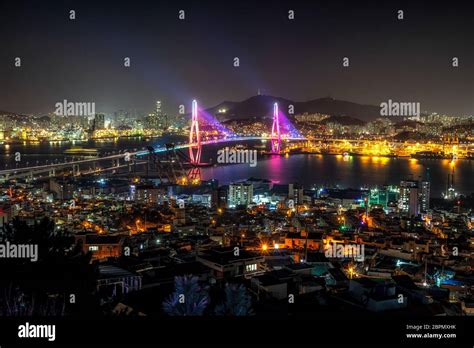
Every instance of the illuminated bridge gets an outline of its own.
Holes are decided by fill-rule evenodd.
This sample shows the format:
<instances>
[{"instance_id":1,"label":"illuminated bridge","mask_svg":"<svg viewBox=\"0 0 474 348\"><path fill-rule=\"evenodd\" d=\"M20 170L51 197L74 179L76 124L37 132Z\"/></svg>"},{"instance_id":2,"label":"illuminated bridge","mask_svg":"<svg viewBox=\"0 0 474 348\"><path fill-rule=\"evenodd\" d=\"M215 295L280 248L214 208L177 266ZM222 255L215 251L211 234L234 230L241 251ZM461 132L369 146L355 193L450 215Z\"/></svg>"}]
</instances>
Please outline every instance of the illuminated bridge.
<instances>
[{"instance_id":1,"label":"illuminated bridge","mask_svg":"<svg viewBox=\"0 0 474 348\"><path fill-rule=\"evenodd\" d=\"M290 141L307 140L303 137L285 136L280 133L280 122L278 104L274 103L273 112L273 123L271 135L250 137L230 136L215 140L202 140L199 125L199 116L197 103L194 99L192 106L192 121L188 144L168 144L164 146L148 148L136 151L119 151L119 153L101 157L58 163L0 170L0 180L5 180L23 178L32 179L41 174L46 174L50 177L57 176L56 171L72 169L72 176L92 175L110 171L115 172L121 168L128 168L129 173L138 165L149 165L151 158L158 172L164 173L169 182L184 182L199 180L200 174L202 147L206 145L257 140L270 140L271 150L269 154L277 155L281 154L281 140ZM184 177L183 163L191 167ZM98 167L98 163L108 163L113 165L106 167ZM178 150L188 149L189 156L185 156ZM86 170L80 170L86 166L90 167ZM166 154L163 158L160 154Z\"/></svg>"}]
</instances>

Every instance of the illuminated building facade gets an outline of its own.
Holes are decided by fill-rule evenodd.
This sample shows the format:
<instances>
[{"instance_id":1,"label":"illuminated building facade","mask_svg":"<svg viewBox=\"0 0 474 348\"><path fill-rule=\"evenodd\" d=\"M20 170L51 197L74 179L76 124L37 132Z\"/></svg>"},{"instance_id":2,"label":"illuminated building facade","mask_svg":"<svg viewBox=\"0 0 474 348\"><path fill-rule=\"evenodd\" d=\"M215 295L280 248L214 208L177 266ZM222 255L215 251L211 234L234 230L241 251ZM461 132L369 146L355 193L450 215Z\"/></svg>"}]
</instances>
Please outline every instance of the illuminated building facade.
<instances>
[{"instance_id":1,"label":"illuminated building facade","mask_svg":"<svg viewBox=\"0 0 474 348\"><path fill-rule=\"evenodd\" d=\"M238 184L230 184L229 186L228 203L230 208L234 208L240 205L247 206L252 203L253 197L253 184L240 183Z\"/></svg>"},{"instance_id":2,"label":"illuminated building facade","mask_svg":"<svg viewBox=\"0 0 474 348\"><path fill-rule=\"evenodd\" d=\"M415 180L404 180L406 181L401 181L400 186L400 190L399 207L401 214L409 216L417 216L419 213L419 182Z\"/></svg>"}]
</instances>

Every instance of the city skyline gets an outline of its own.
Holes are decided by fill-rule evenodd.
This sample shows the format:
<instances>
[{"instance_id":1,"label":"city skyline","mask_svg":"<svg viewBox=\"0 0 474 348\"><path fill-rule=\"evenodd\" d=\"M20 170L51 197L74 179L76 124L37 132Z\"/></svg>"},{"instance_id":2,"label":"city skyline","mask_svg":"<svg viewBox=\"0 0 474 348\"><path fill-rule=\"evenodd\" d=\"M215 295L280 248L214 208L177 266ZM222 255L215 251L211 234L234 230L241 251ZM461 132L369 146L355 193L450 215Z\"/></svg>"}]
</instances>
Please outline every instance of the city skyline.
<instances>
[{"instance_id":1,"label":"city skyline","mask_svg":"<svg viewBox=\"0 0 474 348\"><path fill-rule=\"evenodd\" d=\"M264 94L259 89L256 94L250 95L241 100L222 99L221 102L215 104L202 106L202 110L211 109L215 109L219 106L228 103L241 103L257 97L264 97L272 99L276 101L281 100L302 104L316 101L329 100L337 102L348 103L364 107L374 107L380 109L380 119L391 115L383 114L384 104L388 104L390 108L390 103L416 104L421 105L417 102L398 101L389 99L381 101L380 105L372 104L366 104L351 100L344 100L331 97L319 97L306 100L290 100L282 96L276 96ZM156 99L150 103L149 107L140 109L136 108L125 109L119 107L110 111L102 110L98 108L95 112L87 115L70 113L70 116L85 116L92 117L96 114L104 114L108 116L113 116L118 113L130 114L135 117L140 118L152 114L157 114L156 105L157 102L162 103L162 100ZM36 116L54 115L61 116L68 116L62 113L57 113L59 103L67 105L67 103L80 104L94 104L94 110L96 106L95 102L75 101L64 99L56 102L48 112L44 112L38 111L26 113L17 112L16 110L10 110L0 108L0 112L13 115ZM192 101L185 101L183 103L165 107L160 109L163 115L171 115L175 116L184 114L180 110L184 105L185 115L190 116L191 112L187 109L192 103ZM434 110L428 110L424 109L417 111L422 115L437 115L458 118L470 118L474 117L474 113L470 114L457 115L450 113L441 113ZM307 111L301 111L299 112L291 112L291 116L312 113ZM408 118L416 116L409 113L406 115L394 115ZM271 102L268 109L268 115L271 115ZM341 114L341 115L358 118L357 116ZM172 110L166 113L164 109ZM219 110L229 111L224 108ZM65 107L60 110L66 110L66 106ZM249 115L250 118L256 115ZM315 114L320 111L314 111Z\"/></svg>"},{"instance_id":2,"label":"city skyline","mask_svg":"<svg viewBox=\"0 0 474 348\"><path fill-rule=\"evenodd\" d=\"M254 344L286 343L289 348L300 342L364 344L403 343L468 343L472 336L467 328L474 315L474 48L473 4L394 1L381 3L371 0L243 0L239 1L127 0L0 0L0 270L0 336L5 343L134 343L222 343L216 332L237 332L231 342L248 343L248 329L258 328ZM176 338L176 327L187 334Z\"/></svg>"}]
</instances>

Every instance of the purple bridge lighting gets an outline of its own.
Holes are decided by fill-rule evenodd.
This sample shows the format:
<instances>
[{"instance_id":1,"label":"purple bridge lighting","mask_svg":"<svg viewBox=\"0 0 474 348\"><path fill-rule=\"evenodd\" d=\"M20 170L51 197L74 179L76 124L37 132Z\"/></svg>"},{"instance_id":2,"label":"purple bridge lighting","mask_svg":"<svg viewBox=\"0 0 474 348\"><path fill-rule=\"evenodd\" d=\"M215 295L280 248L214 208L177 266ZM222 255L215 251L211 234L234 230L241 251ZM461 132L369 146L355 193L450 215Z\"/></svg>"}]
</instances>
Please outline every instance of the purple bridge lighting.
<instances>
[{"instance_id":1,"label":"purple bridge lighting","mask_svg":"<svg viewBox=\"0 0 474 348\"><path fill-rule=\"evenodd\" d=\"M278 103L274 103L273 121L271 137L271 141L272 153L275 154L280 154L281 146L281 138L280 129L279 118Z\"/></svg>"},{"instance_id":2,"label":"purple bridge lighting","mask_svg":"<svg viewBox=\"0 0 474 348\"><path fill-rule=\"evenodd\" d=\"M194 164L200 164L201 154L202 150L200 133L199 128L198 110L197 101L193 99L192 106L192 122L190 131L189 142L190 145L189 150L190 163Z\"/></svg>"}]
</instances>

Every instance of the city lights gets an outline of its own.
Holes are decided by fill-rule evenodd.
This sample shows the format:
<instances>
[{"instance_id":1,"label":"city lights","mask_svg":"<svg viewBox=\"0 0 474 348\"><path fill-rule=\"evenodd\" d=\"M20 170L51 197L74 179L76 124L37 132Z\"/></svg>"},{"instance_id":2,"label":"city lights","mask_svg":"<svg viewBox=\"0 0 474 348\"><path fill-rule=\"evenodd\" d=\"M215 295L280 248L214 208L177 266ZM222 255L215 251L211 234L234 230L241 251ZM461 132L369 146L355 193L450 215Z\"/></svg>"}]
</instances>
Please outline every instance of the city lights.
<instances>
[{"instance_id":1,"label":"city lights","mask_svg":"<svg viewBox=\"0 0 474 348\"><path fill-rule=\"evenodd\" d=\"M438 343L451 346L472 344L469 320L474 317L473 257L474 247L474 146L472 18L474 3L382 3L279 1L276 5L258 2L138 2L116 1L102 5L90 0L61 3L21 0L2 3L0 73L4 93L0 93L0 334L4 344L77 341L80 345L151 342L157 346L180 342L195 346L201 343L283 343L289 347L328 342L332 345Z\"/></svg>"}]
</instances>

